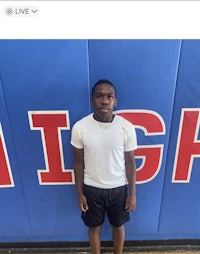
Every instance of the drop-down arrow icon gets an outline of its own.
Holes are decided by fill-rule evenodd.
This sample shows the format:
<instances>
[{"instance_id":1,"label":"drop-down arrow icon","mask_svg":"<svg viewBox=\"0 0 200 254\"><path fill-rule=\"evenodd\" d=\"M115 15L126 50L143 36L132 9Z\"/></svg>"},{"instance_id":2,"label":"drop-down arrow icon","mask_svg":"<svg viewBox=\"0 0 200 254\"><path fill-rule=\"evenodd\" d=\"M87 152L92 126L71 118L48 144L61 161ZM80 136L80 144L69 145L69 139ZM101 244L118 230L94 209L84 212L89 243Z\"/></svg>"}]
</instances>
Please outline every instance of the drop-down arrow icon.
<instances>
[{"instance_id":1,"label":"drop-down arrow icon","mask_svg":"<svg viewBox=\"0 0 200 254\"><path fill-rule=\"evenodd\" d=\"M38 10L39 9L31 9L31 11L35 14Z\"/></svg>"}]
</instances>

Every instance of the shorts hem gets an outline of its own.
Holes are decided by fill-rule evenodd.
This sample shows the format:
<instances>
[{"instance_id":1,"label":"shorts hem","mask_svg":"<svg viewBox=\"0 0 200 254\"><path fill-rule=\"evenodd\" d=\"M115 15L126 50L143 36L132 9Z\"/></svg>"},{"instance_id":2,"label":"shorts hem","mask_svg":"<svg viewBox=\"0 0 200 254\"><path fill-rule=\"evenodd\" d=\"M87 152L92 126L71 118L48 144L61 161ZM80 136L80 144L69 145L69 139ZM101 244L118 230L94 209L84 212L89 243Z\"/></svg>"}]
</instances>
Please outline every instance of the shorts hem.
<instances>
[{"instance_id":1,"label":"shorts hem","mask_svg":"<svg viewBox=\"0 0 200 254\"><path fill-rule=\"evenodd\" d=\"M110 224L111 226L116 227L117 227L117 228L122 226L123 225L127 222L131 220L129 219L128 219L124 221L123 222L116 225L115 225L111 223Z\"/></svg>"}]
</instances>

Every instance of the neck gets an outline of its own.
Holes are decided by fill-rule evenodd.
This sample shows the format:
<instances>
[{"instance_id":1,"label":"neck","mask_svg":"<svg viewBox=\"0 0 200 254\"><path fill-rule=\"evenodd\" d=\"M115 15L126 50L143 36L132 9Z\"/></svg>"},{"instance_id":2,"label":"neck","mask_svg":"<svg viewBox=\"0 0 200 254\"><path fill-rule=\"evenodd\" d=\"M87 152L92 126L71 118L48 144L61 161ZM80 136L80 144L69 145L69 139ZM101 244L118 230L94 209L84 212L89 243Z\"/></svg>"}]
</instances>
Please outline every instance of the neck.
<instances>
[{"instance_id":1,"label":"neck","mask_svg":"<svg viewBox=\"0 0 200 254\"><path fill-rule=\"evenodd\" d=\"M103 122L107 123L112 122L115 116L114 114L113 114L108 117L109 116L104 117L100 117L102 118L98 117L98 114L97 116L94 112L93 117L96 121Z\"/></svg>"}]
</instances>

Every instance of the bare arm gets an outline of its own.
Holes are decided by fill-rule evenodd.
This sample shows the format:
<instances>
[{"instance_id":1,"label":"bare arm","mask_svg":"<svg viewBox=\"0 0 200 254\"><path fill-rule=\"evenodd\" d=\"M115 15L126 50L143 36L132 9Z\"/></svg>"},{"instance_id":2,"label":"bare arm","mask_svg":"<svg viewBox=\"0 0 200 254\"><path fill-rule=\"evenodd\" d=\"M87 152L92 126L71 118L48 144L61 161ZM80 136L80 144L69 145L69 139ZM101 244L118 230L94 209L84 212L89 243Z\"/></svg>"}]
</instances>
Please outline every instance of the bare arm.
<instances>
[{"instance_id":1,"label":"bare arm","mask_svg":"<svg viewBox=\"0 0 200 254\"><path fill-rule=\"evenodd\" d=\"M86 198L83 193L83 189L84 173L84 150L82 149L78 149L74 147L73 146L74 158L74 168L75 180L78 196L79 202L79 206L81 211L87 211L88 209L88 207Z\"/></svg>"},{"instance_id":2,"label":"bare arm","mask_svg":"<svg viewBox=\"0 0 200 254\"><path fill-rule=\"evenodd\" d=\"M136 168L135 164L134 151L129 151L131 152L125 152L125 156L126 174L127 178L129 187L129 191L126 202L126 207L127 211L131 212L135 210L136 206Z\"/></svg>"}]
</instances>

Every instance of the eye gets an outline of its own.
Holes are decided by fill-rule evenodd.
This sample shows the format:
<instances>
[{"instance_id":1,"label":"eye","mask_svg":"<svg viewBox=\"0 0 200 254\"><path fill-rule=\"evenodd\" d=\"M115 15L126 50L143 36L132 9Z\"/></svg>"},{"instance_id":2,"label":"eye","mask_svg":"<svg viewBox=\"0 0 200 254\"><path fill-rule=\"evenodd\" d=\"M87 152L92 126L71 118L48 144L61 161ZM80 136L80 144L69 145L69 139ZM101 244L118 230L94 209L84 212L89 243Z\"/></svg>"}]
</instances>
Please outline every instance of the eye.
<instances>
[{"instance_id":1,"label":"eye","mask_svg":"<svg viewBox=\"0 0 200 254\"><path fill-rule=\"evenodd\" d=\"M98 95L97 94L96 99L102 99L104 97L102 95Z\"/></svg>"},{"instance_id":2,"label":"eye","mask_svg":"<svg viewBox=\"0 0 200 254\"><path fill-rule=\"evenodd\" d=\"M113 95L109 95L106 97L110 100L114 98L114 96Z\"/></svg>"}]
</instances>

